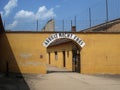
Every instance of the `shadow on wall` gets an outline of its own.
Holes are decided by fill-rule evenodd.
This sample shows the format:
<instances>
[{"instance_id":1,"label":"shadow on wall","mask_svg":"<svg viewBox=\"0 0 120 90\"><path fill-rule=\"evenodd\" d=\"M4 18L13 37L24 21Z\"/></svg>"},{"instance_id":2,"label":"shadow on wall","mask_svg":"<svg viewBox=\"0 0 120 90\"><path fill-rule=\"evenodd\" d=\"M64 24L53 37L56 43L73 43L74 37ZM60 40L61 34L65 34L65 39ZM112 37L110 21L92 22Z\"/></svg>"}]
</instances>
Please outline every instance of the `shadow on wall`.
<instances>
[{"instance_id":1,"label":"shadow on wall","mask_svg":"<svg viewBox=\"0 0 120 90\"><path fill-rule=\"evenodd\" d=\"M2 21L1 16L0 17L0 90L30 90L25 80L24 79L24 78L21 73L18 65L14 55L13 53L7 37L5 33L5 32Z\"/></svg>"}]
</instances>

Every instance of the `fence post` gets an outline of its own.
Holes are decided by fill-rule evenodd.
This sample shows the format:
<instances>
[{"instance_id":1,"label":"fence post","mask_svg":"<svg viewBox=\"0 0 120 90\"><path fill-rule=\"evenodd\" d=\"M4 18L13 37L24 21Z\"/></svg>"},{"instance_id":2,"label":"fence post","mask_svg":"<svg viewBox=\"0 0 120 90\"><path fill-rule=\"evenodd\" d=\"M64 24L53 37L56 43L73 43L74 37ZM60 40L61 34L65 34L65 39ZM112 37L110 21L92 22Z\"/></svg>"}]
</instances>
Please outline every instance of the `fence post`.
<instances>
[{"instance_id":1,"label":"fence post","mask_svg":"<svg viewBox=\"0 0 120 90\"><path fill-rule=\"evenodd\" d=\"M75 25L76 27L76 15L74 19Z\"/></svg>"},{"instance_id":2,"label":"fence post","mask_svg":"<svg viewBox=\"0 0 120 90\"><path fill-rule=\"evenodd\" d=\"M89 19L90 29L91 27L91 8L89 8Z\"/></svg>"},{"instance_id":3,"label":"fence post","mask_svg":"<svg viewBox=\"0 0 120 90\"><path fill-rule=\"evenodd\" d=\"M37 18L37 24L36 29L38 32L38 20Z\"/></svg>"},{"instance_id":4,"label":"fence post","mask_svg":"<svg viewBox=\"0 0 120 90\"><path fill-rule=\"evenodd\" d=\"M107 26L109 18L108 17L109 12L108 11L108 0L106 0L106 33L107 31Z\"/></svg>"},{"instance_id":5,"label":"fence post","mask_svg":"<svg viewBox=\"0 0 120 90\"><path fill-rule=\"evenodd\" d=\"M62 22L63 32L64 30L64 19Z\"/></svg>"}]
</instances>

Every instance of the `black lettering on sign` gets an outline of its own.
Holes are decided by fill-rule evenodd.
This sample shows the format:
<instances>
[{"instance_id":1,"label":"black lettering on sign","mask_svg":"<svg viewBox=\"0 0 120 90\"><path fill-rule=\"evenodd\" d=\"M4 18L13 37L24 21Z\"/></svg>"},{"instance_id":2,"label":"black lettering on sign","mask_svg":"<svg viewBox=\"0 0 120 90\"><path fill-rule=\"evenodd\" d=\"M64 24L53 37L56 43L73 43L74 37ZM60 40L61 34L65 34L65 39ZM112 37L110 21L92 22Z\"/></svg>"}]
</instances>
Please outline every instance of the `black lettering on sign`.
<instances>
[{"instance_id":1,"label":"black lettering on sign","mask_svg":"<svg viewBox=\"0 0 120 90\"><path fill-rule=\"evenodd\" d=\"M70 34L66 34L66 38L70 38Z\"/></svg>"},{"instance_id":2,"label":"black lettering on sign","mask_svg":"<svg viewBox=\"0 0 120 90\"><path fill-rule=\"evenodd\" d=\"M50 38L51 38L52 41L54 38L52 34Z\"/></svg>"},{"instance_id":3,"label":"black lettering on sign","mask_svg":"<svg viewBox=\"0 0 120 90\"><path fill-rule=\"evenodd\" d=\"M57 34L55 34L53 35L54 39L58 38Z\"/></svg>"},{"instance_id":4,"label":"black lettering on sign","mask_svg":"<svg viewBox=\"0 0 120 90\"><path fill-rule=\"evenodd\" d=\"M76 42L80 41L79 40L78 36L76 39Z\"/></svg>"},{"instance_id":5,"label":"black lettering on sign","mask_svg":"<svg viewBox=\"0 0 120 90\"><path fill-rule=\"evenodd\" d=\"M74 40L76 40L77 36L74 36Z\"/></svg>"},{"instance_id":6,"label":"black lettering on sign","mask_svg":"<svg viewBox=\"0 0 120 90\"><path fill-rule=\"evenodd\" d=\"M50 37L47 39L50 41L52 41L52 38Z\"/></svg>"},{"instance_id":7,"label":"black lettering on sign","mask_svg":"<svg viewBox=\"0 0 120 90\"><path fill-rule=\"evenodd\" d=\"M82 48L85 44L84 41L83 41L77 36L71 33L55 33L57 34L52 34L51 36L47 38L45 42L42 44L46 47L47 47L55 40L61 38L65 38L70 39L74 41L80 45Z\"/></svg>"},{"instance_id":8,"label":"black lettering on sign","mask_svg":"<svg viewBox=\"0 0 120 90\"><path fill-rule=\"evenodd\" d=\"M48 46L48 43L46 42L44 42L45 46Z\"/></svg>"},{"instance_id":9,"label":"black lettering on sign","mask_svg":"<svg viewBox=\"0 0 120 90\"><path fill-rule=\"evenodd\" d=\"M45 41L49 43L49 40L48 39Z\"/></svg>"},{"instance_id":10,"label":"black lettering on sign","mask_svg":"<svg viewBox=\"0 0 120 90\"><path fill-rule=\"evenodd\" d=\"M82 41L83 40L79 40L78 43L80 44Z\"/></svg>"},{"instance_id":11,"label":"black lettering on sign","mask_svg":"<svg viewBox=\"0 0 120 90\"><path fill-rule=\"evenodd\" d=\"M82 45L83 45L84 42L83 41L79 44Z\"/></svg>"},{"instance_id":12,"label":"black lettering on sign","mask_svg":"<svg viewBox=\"0 0 120 90\"><path fill-rule=\"evenodd\" d=\"M62 37L62 33L59 33L59 37L61 38Z\"/></svg>"}]
</instances>

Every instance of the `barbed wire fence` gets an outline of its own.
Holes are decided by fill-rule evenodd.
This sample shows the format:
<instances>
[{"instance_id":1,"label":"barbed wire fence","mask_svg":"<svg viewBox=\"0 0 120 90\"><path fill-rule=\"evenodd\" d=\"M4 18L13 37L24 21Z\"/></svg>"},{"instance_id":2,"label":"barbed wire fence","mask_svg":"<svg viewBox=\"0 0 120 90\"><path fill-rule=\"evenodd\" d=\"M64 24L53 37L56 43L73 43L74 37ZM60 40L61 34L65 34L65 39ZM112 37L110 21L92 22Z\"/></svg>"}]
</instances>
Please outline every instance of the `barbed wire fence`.
<instances>
[{"instance_id":1,"label":"barbed wire fence","mask_svg":"<svg viewBox=\"0 0 120 90\"><path fill-rule=\"evenodd\" d=\"M102 0L88 8L85 9L81 12L77 12L79 13L74 16L72 16L63 20L58 20L54 19L55 21L55 31L71 31L71 26L76 26L76 30L79 31L83 30L87 28L90 28L94 26L98 25L102 23L107 23L109 21L120 18L120 0ZM18 31L41 31L46 24L48 20L35 20L30 22L30 21L28 22L22 21L18 23L13 22L10 18L9 19L3 20L4 24L5 30L9 31L13 30Z\"/></svg>"}]
</instances>

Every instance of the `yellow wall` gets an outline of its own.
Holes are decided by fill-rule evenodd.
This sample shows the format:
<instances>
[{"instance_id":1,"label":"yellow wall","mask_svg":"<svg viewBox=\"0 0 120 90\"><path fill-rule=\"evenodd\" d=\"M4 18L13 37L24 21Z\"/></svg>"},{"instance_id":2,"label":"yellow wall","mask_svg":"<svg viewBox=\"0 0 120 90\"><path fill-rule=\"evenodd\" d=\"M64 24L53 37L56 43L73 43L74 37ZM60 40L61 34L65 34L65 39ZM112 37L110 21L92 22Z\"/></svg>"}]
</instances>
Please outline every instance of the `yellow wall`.
<instances>
[{"instance_id":1,"label":"yellow wall","mask_svg":"<svg viewBox=\"0 0 120 90\"><path fill-rule=\"evenodd\" d=\"M45 53L46 49L44 48L42 48L42 42L40 37L42 37L42 36L37 35L39 34L23 34L19 33L19 34L12 33L10 34L6 34L5 36L0 39L3 41L1 41L4 45L3 44L0 50L5 51L3 50L7 47L7 49L4 54L0 54L5 56L3 57L2 55L2 60L5 64L7 63L3 61L5 60L9 62L9 71L12 72L30 73L44 73L42 74L46 73L46 67L44 63L42 62L46 62L46 51ZM4 68L2 68L2 69L6 70L6 66L4 64ZM44 56L42 57L44 58L40 58L40 55ZM8 54L11 54L12 52L12 56ZM8 43L9 44L9 48L8 45ZM8 46L4 46L5 45L6 45ZM43 39L44 37L43 35L43 37ZM2 51L1 53L3 53ZM7 53L7 57L6 55ZM10 51L7 51L8 50Z\"/></svg>"},{"instance_id":2,"label":"yellow wall","mask_svg":"<svg viewBox=\"0 0 120 90\"><path fill-rule=\"evenodd\" d=\"M68 51L66 52L65 51L66 55L66 68L71 71L72 71L72 51ZM68 58L67 54L69 52L69 56Z\"/></svg>"},{"instance_id":3,"label":"yellow wall","mask_svg":"<svg viewBox=\"0 0 120 90\"><path fill-rule=\"evenodd\" d=\"M86 43L85 47L82 49L81 54L81 61L82 73L92 73L90 74L97 73L105 73L116 74L120 74L120 34L86 34L83 38Z\"/></svg>"},{"instance_id":4,"label":"yellow wall","mask_svg":"<svg viewBox=\"0 0 120 90\"><path fill-rule=\"evenodd\" d=\"M82 39L86 43L85 47L83 47L80 53L81 53L81 73L92 74L101 73L105 73L120 74L120 34L114 34L90 33L73 33ZM54 33L19 33L21 32L14 33L10 32L12 33L6 33L6 39L8 40L9 46L12 49L10 50L13 54L12 53L13 57L12 56L9 60L7 57L7 59L11 64L11 70L14 66L13 63L16 63L20 71L20 72L25 73L41 73L41 72L45 73L46 72L45 68L46 69L45 65L42 63L48 63L48 57L47 48L45 48L42 44L48 36L49 38L49 36ZM53 60L52 64L55 65L57 65L54 63L58 63L57 64L60 68L61 66L59 63L59 62L54 62L54 57L51 57L52 61ZM0 36L0 43L6 44L2 36L1 38ZM3 45L1 45L0 48L0 50L4 52L3 47ZM69 70L71 68L71 64L67 66ZM3 60L6 57L1 56ZM11 56L8 52L8 57ZM59 57L60 60L63 57ZM59 56L62 56L62 53L60 53L61 55ZM72 56L71 53L70 51L70 55ZM13 62L13 58L14 56L14 61ZM12 71L14 71L13 69ZM68 62L68 59L67 60Z\"/></svg>"},{"instance_id":5,"label":"yellow wall","mask_svg":"<svg viewBox=\"0 0 120 90\"><path fill-rule=\"evenodd\" d=\"M51 58L50 59L51 61L51 65L62 68L67 68L67 69L72 71L72 50L71 52L72 48L71 42L68 43L62 44L55 46L49 47L47 48L47 52L50 52L50 56ZM66 67L63 66L63 51L65 51L65 57L66 63ZM58 54L58 60L55 60L55 54L56 50ZM69 57L68 55L69 52ZM49 60L49 59L48 58L48 60Z\"/></svg>"},{"instance_id":6,"label":"yellow wall","mask_svg":"<svg viewBox=\"0 0 120 90\"><path fill-rule=\"evenodd\" d=\"M62 56L62 52L58 53L58 59L56 61L55 57L55 53L53 51L51 54L52 59L51 57L51 65L61 68L62 66L62 61L63 63L62 59L63 60Z\"/></svg>"}]
</instances>

